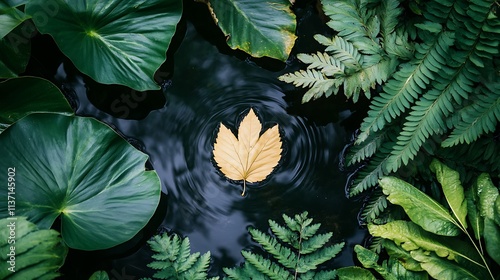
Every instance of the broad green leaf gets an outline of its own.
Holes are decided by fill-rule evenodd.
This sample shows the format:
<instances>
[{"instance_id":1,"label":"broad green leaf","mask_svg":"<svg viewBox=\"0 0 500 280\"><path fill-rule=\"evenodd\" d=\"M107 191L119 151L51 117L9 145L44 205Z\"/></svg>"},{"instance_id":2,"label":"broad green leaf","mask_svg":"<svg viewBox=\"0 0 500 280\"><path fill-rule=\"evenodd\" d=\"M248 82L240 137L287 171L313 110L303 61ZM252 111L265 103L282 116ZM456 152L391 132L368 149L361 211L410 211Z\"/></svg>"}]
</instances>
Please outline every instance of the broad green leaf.
<instances>
[{"instance_id":1,"label":"broad green leaf","mask_svg":"<svg viewBox=\"0 0 500 280\"><path fill-rule=\"evenodd\" d=\"M453 217L449 214L448 210L436 201L410 184L400 179L393 177L383 177L379 182L384 194L388 195L387 199L394 204L402 206L412 221L428 231L439 235L452 236L460 235L461 231Z\"/></svg>"},{"instance_id":2,"label":"broad green leaf","mask_svg":"<svg viewBox=\"0 0 500 280\"><path fill-rule=\"evenodd\" d=\"M487 173L483 173L478 176L475 187L479 198L479 207L480 213L482 217L486 217L490 219L495 219L495 210L494 205L496 200L499 195L499 191L493 184L490 177Z\"/></svg>"},{"instance_id":3,"label":"broad green leaf","mask_svg":"<svg viewBox=\"0 0 500 280\"><path fill-rule=\"evenodd\" d=\"M97 271L93 273L89 279L90 280L109 280L109 277L106 271Z\"/></svg>"},{"instance_id":4,"label":"broad green leaf","mask_svg":"<svg viewBox=\"0 0 500 280\"><path fill-rule=\"evenodd\" d=\"M15 7L10 4L13 4L8 2L10 1L0 0L0 39L5 36L13 30L24 21L30 18L30 17Z\"/></svg>"},{"instance_id":5,"label":"broad green leaf","mask_svg":"<svg viewBox=\"0 0 500 280\"><path fill-rule=\"evenodd\" d=\"M271 0L267 1L245 0L208 0L207 2L215 21L223 32L227 37L227 44L233 49L239 49L244 51L255 57L263 57L265 56L285 61L289 55L296 39L295 32L296 27L295 16L290 7L290 2L286 0Z\"/></svg>"},{"instance_id":6,"label":"broad green leaf","mask_svg":"<svg viewBox=\"0 0 500 280\"><path fill-rule=\"evenodd\" d=\"M407 251L412 251L422 249L435 252L439 256L458 261L467 261L483 268L480 257L469 243L464 242L458 238L441 236L433 234L424 230L419 226L412 222L398 220L382 225L377 225L369 224L368 227L369 232L374 236L385 238L393 241Z\"/></svg>"},{"instance_id":7,"label":"broad green leaf","mask_svg":"<svg viewBox=\"0 0 500 280\"><path fill-rule=\"evenodd\" d=\"M342 280L376 280L375 276L368 270L360 267L350 266L352 267L342 267L336 270L339 278L337 279Z\"/></svg>"},{"instance_id":8,"label":"broad green leaf","mask_svg":"<svg viewBox=\"0 0 500 280\"><path fill-rule=\"evenodd\" d=\"M484 238L486 250L491 258L498 264L500 265L500 227L492 220L488 218L485 218L484 223Z\"/></svg>"},{"instance_id":9,"label":"broad green leaf","mask_svg":"<svg viewBox=\"0 0 500 280\"><path fill-rule=\"evenodd\" d=\"M487 279L482 276L468 270L464 267L454 262L438 256L432 253L424 252L421 250L411 251L411 256L421 263L421 265L433 278L446 280L451 279L479 279L477 280Z\"/></svg>"},{"instance_id":10,"label":"broad green leaf","mask_svg":"<svg viewBox=\"0 0 500 280\"><path fill-rule=\"evenodd\" d=\"M57 217L61 217L61 233L64 241L71 248L86 250L93 250L109 248L130 239L145 226L154 213L159 202L161 188L159 179L155 171L145 171L145 162L149 156L137 150L106 125L92 118L70 117L57 114L32 114L23 118L0 135L0 153L2 157L0 164L0 170L10 170L15 172L16 215L26 216L41 228L50 228ZM8 188L0 188L1 199L0 212L1 217L7 216L7 196ZM1 181L7 182L7 171L0 174Z\"/></svg>"},{"instance_id":11,"label":"broad green leaf","mask_svg":"<svg viewBox=\"0 0 500 280\"><path fill-rule=\"evenodd\" d=\"M467 216L470 224L473 230L475 239L479 241L483 235L484 223L484 218L480 214L479 207L478 209L479 204L479 200L476 191L476 187L475 186L468 188L466 192L465 191L465 196L467 200L467 209L468 214Z\"/></svg>"},{"instance_id":12,"label":"broad green leaf","mask_svg":"<svg viewBox=\"0 0 500 280\"><path fill-rule=\"evenodd\" d=\"M10 78L17 77L19 73L24 72L29 60L31 52L31 40L25 35L30 35L28 31L21 26L18 26L6 36L0 39L0 78Z\"/></svg>"},{"instance_id":13,"label":"broad green leaf","mask_svg":"<svg viewBox=\"0 0 500 280\"><path fill-rule=\"evenodd\" d=\"M466 219L467 213L467 202L465 198L464 191L462 184L461 184L459 172L456 171L443 164L439 160L434 159L431 163L430 167L431 171L435 173L438 181L441 185L446 199L450 207L453 214L460 224L463 229L467 229L467 223Z\"/></svg>"},{"instance_id":14,"label":"broad green leaf","mask_svg":"<svg viewBox=\"0 0 500 280\"><path fill-rule=\"evenodd\" d=\"M73 110L63 95L57 87L49 81L41 78L33 77L19 77L0 82L0 133L17 121L30 114L35 113L58 113L66 115L73 115Z\"/></svg>"},{"instance_id":15,"label":"broad green leaf","mask_svg":"<svg viewBox=\"0 0 500 280\"><path fill-rule=\"evenodd\" d=\"M68 249L62 241L58 232L51 229L38 229L36 225L26 220L26 217L15 216L0 220L0 256L0 279L53 279L61 275L56 271L63 265ZM15 257L11 263L11 256Z\"/></svg>"},{"instance_id":16,"label":"broad green leaf","mask_svg":"<svg viewBox=\"0 0 500 280\"><path fill-rule=\"evenodd\" d=\"M238 139L222 122L215 141L213 153L215 161L224 175L230 179L235 180L243 180L244 186L242 196L245 194L246 186L246 182L258 182L264 180L274 169L281 157L282 148L282 144L278 128L278 124L268 129L261 135L262 125L252 108L241 122L238 128Z\"/></svg>"},{"instance_id":17,"label":"broad green leaf","mask_svg":"<svg viewBox=\"0 0 500 280\"><path fill-rule=\"evenodd\" d=\"M166 52L174 34L182 13L182 0L126 0L102 1L94 0L84 1L56 0L50 1L50 6L46 0L33 0L26 3L26 12L33 16L34 23L40 32L44 34L49 34L53 37L59 48L73 63L78 69L98 82L105 84L121 84L140 91L159 89L153 78L154 73L166 59Z\"/></svg>"}]
</instances>

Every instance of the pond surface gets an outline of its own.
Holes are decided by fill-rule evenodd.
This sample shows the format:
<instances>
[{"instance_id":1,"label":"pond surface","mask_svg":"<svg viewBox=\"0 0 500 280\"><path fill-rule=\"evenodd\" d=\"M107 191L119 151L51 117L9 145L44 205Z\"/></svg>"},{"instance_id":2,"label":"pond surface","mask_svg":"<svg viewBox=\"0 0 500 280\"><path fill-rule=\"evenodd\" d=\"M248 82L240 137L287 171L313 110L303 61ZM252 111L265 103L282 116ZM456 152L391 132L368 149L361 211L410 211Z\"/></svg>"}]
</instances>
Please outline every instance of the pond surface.
<instances>
[{"instance_id":1,"label":"pond surface","mask_svg":"<svg viewBox=\"0 0 500 280\"><path fill-rule=\"evenodd\" d=\"M352 136L354 125L350 125L352 110L343 98L322 99L311 104L301 106L300 99L303 93L278 81L277 77L300 67L297 61L265 68L261 66L262 60L245 59L233 53L229 55L208 40L195 28L196 21L186 20L184 37L179 39L180 44L167 65L159 71L159 79L165 79L162 91L141 93L118 87L96 85L73 69L66 59L59 65L54 79L68 92L74 92L77 99L77 114L95 117L109 124L150 155L152 166L160 177L165 198L151 224L190 238L192 252L212 252L212 275L222 274L222 267L232 267L242 262L241 250L256 247L246 230L252 226L267 232L269 218L282 223L281 214L294 215L307 210L314 221L322 224L321 232L332 231L334 243L345 241L346 245L340 255L327 265L331 268L353 265L352 247L363 242L366 232L359 227L357 217L361 203L346 198L345 187L349 174L340 167L342 153ZM212 158L213 144L221 121L235 132L242 117L250 108L254 108L265 128L278 124L284 145L284 149L280 163L273 173L263 182L247 185L247 194L242 198L242 183L228 180L219 172ZM146 264L150 262L151 253L144 244L147 234L143 233L118 255L104 251L106 257L92 267L108 270L112 279L137 279L143 276L151 276ZM66 275L85 278L79 270L91 269L82 264L99 255L94 253L74 253L68 257Z\"/></svg>"}]
</instances>

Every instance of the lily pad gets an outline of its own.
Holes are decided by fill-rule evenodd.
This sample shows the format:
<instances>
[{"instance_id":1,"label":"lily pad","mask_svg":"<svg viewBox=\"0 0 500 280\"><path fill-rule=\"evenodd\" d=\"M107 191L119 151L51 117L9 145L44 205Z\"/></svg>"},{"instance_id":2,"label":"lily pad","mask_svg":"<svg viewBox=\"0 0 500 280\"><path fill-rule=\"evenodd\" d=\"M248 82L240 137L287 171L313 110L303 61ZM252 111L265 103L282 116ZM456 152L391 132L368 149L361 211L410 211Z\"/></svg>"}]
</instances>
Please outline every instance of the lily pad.
<instances>
[{"instance_id":1,"label":"lily pad","mask_svg":"<svg viewBox=\"0 0 500 280\"><path fill-rule=\"evenodd\" d=\"M245 0L216 0L212 1L208 1L208 5L211 10L212 15L217 24L227 37L227 44L233 49L240 49L255 57L263 57L265 56L285 61L288 57L295 42L296 19L294 14L290 8L290 2L286 0L273 0L267 1Z\"/></svg>"},{"instance_id":2,"label":"lily pad","mask_svg":"<svg viewBox=\"0 0 500 280\"><path fill-rule=\"evenodd\" d=\"M68 247L85 250L95 250L109 248L129 240L146 225L156 210L160 198L161 188L159 179L155 171L145 171L145 163L149 156L136 149L106 125L92 118L64 116L57 114L31 114L16 123L0 135L0 153L2 157L0 169L5 171L0 176L2 181L7 182L7 174L15 179L15 215L25 216L41 228L50 228L59 216L61 220L61 234ZM0 206L1 216L7 216L7 204L5 200ZM2 199L7 198L8 187L0 189Z\"/></svg>"},{"instance_id":3,"label":"lily pad","mask_svg":"<svg viewBox=\"0 0 500 280\"><path fill-rule=\"evenodd\" d=\"M182 14L182 0L126 0L102 1L96 0L82 1L60 0L34 0L26 3L26 12L33 16L34 23L41 33L51 35L62 52L71 59L74 64L79 70L98 82L105 84L121 84L140 91L160 89L153 78L155 72L166 59L166 52Z\"/></svg>"},{"instance_id":4,"label":"lily pad","mask_svg":"<svg viewBox=\"0 0 500 280\"><path fill-rule=\"evenodd\" d=\"M58 113L66 115L73 115L74 113L71 107L61 92L54 84L47 80L35 77L19 77L0 82L0 133L17 121L30 114L35 113Z\"/></svg>"}]
</instances>

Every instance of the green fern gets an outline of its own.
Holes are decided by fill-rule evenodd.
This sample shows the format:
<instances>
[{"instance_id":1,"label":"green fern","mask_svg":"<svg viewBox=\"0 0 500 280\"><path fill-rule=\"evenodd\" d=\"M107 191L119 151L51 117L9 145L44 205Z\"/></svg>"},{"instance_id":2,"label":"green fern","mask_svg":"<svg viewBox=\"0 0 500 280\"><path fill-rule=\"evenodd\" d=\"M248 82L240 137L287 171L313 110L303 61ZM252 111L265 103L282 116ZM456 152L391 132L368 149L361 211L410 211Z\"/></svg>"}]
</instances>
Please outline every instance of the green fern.
<instances>
[{"instance_id":1,"label":"green fern","mask_svg":"<svg viewBox=\"0 0 500 280\"><path fill-rule=\"evenodd\" d=\"M383 1L377 4L376 8L372 8L373 1L322 1L324 13L332 19L326 24L339 33L331 39L319 34L313 36L317 41L326 47L325 53L310 54L298 54L299 60L308 65L307 71L302 70L279 77L282 81L301 87L308 88L302 99L303 103L323 96L328 97L337 93L342 85L344 94L355 102L359 99L359 95L362 91L370 99L371 91L376 85L384 83L396 69L399 59L409 59L414 48L408 43L406 32L396 28L399 16L402 11L397 0Z\"/></svg>"},{"instance_id":2,"label":"green fern","mask_svg":"<svg viewBox=\"0 0 500 280\"><path fill-rule=\"evenodd\" d=\"M155 254L151 257L156 260L152 262L147 266L158 271L152 276L157 279L171 279L202 280L207 279L207 271L210 261L210 251L200 256L200 253L191 254L190 249L190 243L188 238L181 239L177 234L169 235L166 233L161 236L156 234L148 243ZM218 277L210 279L219 279Z\"/></svg>"},{"instance_id":3,"label":"green fern","mask_svg":"<svg viewBox=\"0 0 500 280\"><path fill-rule=\"evenodd\" d=\"M224 272L232 279L334 279L337 273L333 270L327 271L316 271L319 265L334 258L344 246L344 242L326 247L333 233L317 234L320 224L312 224L312 219L307 217L309 213L305 212L292 218L284 215L285 227L272 220L268 220L273 236L253 228L249 229L251 236L270 256L269 258L246 251L241 251L246 261L241 267L235 268L224 268Z\"/></svg>"}]
</instances>

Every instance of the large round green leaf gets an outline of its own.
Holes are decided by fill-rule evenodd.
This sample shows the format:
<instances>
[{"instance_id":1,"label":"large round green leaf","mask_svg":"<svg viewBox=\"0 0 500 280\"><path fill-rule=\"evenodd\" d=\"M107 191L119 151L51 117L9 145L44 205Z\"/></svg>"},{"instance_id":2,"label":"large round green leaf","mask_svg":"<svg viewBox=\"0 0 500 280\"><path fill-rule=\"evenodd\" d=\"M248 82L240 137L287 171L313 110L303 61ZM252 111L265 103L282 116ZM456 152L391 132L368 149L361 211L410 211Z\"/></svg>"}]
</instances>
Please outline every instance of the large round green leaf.
<instances>
[{"instance_id":1,"label":"large round green leaf","mask_svg":"<svg viewBox=\"0 0 500 280\"><path fill-rule=\"evenodd\" d=\"M0 164L0 181L8 182L8 174L15 179L15 215L25 216L42 228L50 228L58 216L61 216L61 234L69 247L85 250L105 249L127 241L145 226L154 213L159 202L161 189L159 179L155 171L145 171L145 162L149 156L137 150L106 125L92 118L78 117L71 117L55 114L31 114L10 127L0 135L0 153L2 157ZM2 201L0 207L0 215L7 216L7 201ZM0 189L1 200L7 199L9 189L4 187Z\"/></svg>"},{"instance_id":2,"label":"large round green leaf","mask_svg":"<svg viewBox=\"0 0 500 280\"><path fill-rule=\"evenodd\" d=\"M123 0L107 1L91 0L87 1L61 0L34 0L26 3L26 12L32 16L36 26L41 33L48 33L53 37L61 51L68 56L78 69L100 83L107 84L119 84L127 86L139 91L159 89L153 78L154 73L166 59L166 52L174 34L182 13L182 0Z\"/></svg>"},{"instance_id":3,"label":"large round green leaf","mask_svg":"<svg viewBox=\"0 0 500 280\"><path fill-rule=\"evenodd\" d=\"M36 113L58 113L68 115L73 115L73 110L61 92L54 84L47 80L35 77L19 77L0 82L0 133L15 122L29 114Z\"/></svg>"},{"instance_id":4,"label":"large round green leaf","mask_svg":"<svg viewBox=\"0 0 500 280\"><path fill-rule=\"evenodd\" d=\"M290 8L290 2L286 0L271 0L267 1L257 0L211 0L207 2L211 9L212 15L220 28L228 38L227 42L230 47L234 49L240 49L256 57L261 57L265 56L278 59L284 61L287 59L296 39L295 33L296 25L295 16Z\"/></svg>"}]
</instances>

